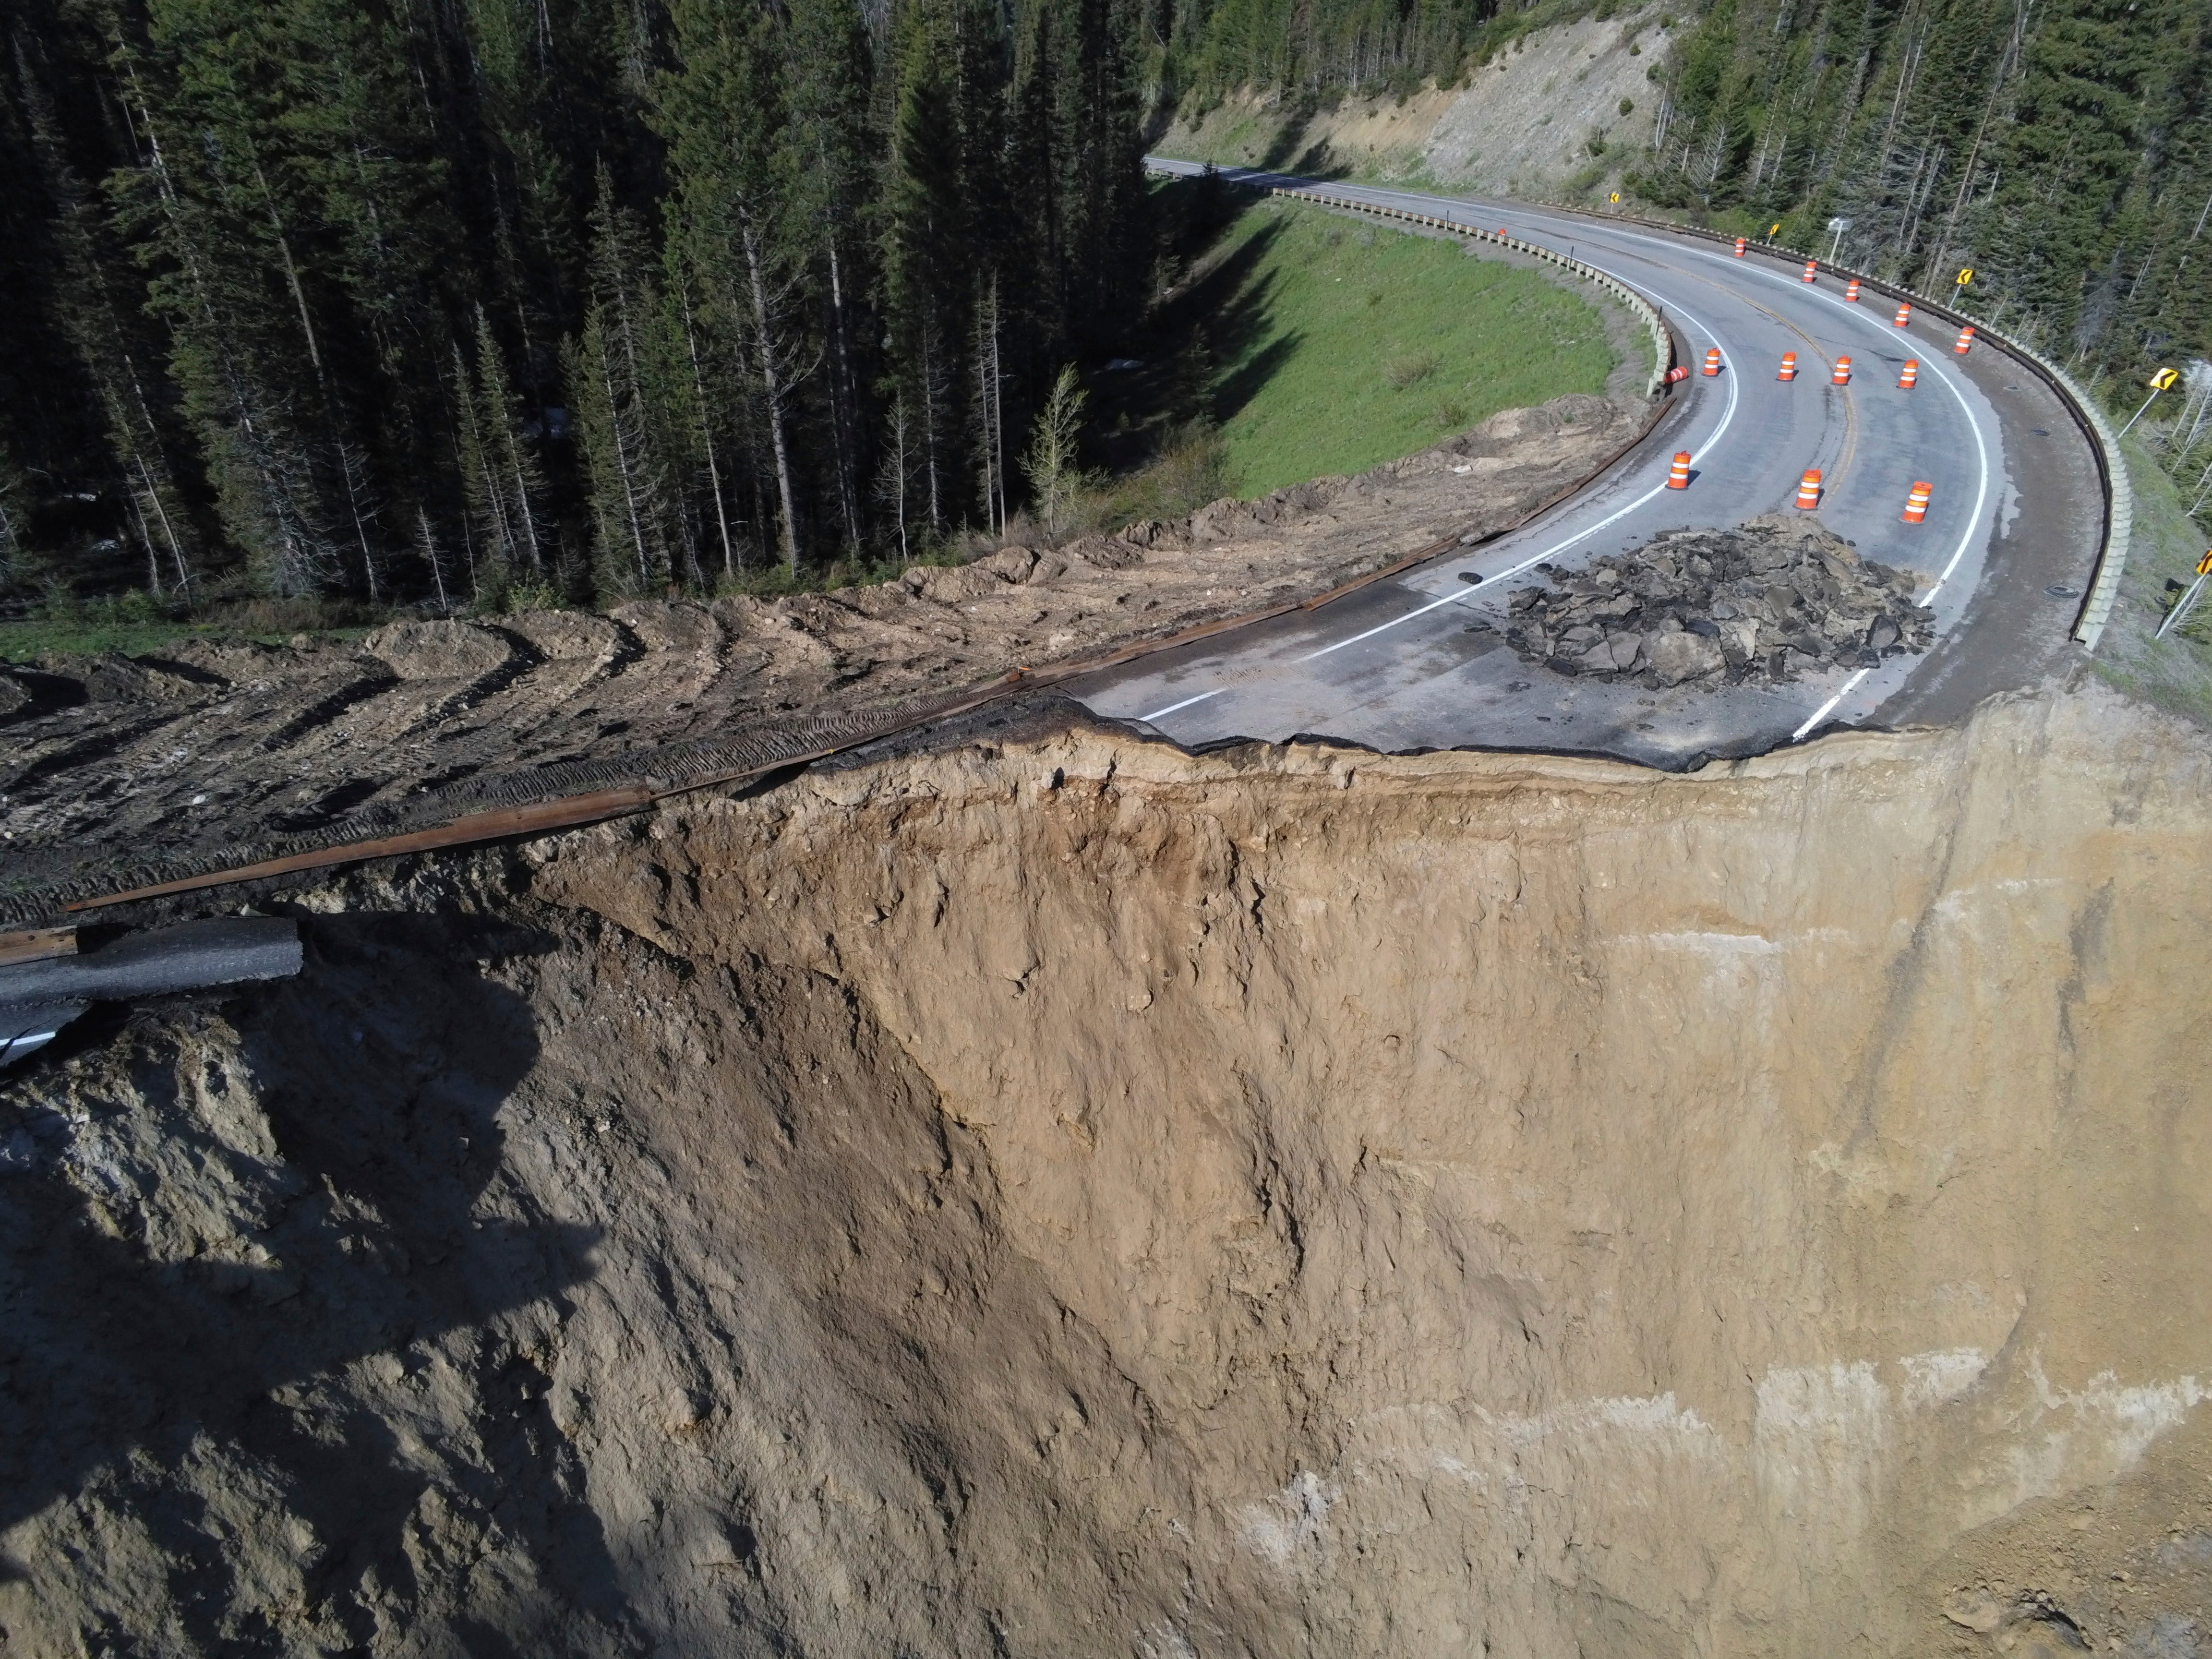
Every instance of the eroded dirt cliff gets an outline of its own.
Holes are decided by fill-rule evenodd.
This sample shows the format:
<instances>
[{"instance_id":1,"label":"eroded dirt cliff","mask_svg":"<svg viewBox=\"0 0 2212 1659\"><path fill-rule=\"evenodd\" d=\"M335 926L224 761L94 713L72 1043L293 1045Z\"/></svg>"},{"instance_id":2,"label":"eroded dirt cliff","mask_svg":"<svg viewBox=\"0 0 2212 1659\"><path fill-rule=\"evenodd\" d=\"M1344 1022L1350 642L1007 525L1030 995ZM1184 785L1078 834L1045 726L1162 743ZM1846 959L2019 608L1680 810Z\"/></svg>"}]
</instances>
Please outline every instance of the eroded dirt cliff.
<instances>
[{"instance_id":1,"label":"eroded dirt cliff","mask_svg":"<svg viewBox=\"0 0 2212 1659\"><path fill-rule=\"evenodd\" d=\"M1805 1655L2191 1649L2212 1574L2212 1126L2207 1018L2189 988L2212 921L2204 738L2095 690L1990 705L1962 732L1855 736L1679 778L1576 760L1255 749L1199 757L1081 729L813 775L775 790L333 886L313 896L301 980L84 1028L2 1086L8 1366L0 1622L11 1652Z\"/></svg>"}]
</instances>

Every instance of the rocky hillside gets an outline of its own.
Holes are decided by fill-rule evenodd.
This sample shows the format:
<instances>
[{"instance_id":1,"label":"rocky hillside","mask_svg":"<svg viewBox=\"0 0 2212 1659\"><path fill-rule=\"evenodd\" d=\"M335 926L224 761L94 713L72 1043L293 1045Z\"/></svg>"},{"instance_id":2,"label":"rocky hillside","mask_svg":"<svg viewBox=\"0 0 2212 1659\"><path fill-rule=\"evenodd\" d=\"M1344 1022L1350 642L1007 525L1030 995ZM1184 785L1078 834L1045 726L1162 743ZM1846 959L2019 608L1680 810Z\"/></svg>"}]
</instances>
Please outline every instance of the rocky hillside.
<instances>
[{"instance_id":1,"label":"rocky hillside","mask_svg":"<svg viewBox=\"0 0 2212 1659\"><path fill-rule=\"evenodd\" d=\"M1346 95L1322 108L1277 94L1243 91L1204 108L1181 111L1151 146L1161 155L1236 166L1420 182L1483 194L1555 197L1571 188L1607 188L1649 140L1662 94L1647 72L1663 60L1670 37L1655 12L1607 19L1588 18L1525 33L1457 87L1428 89L1404 99Z\"/></svg>"},{"instance_id":2,"label":"rocky hillside","mask_svg":"<svg viewBox=\"0 0 2212 1659\"><path fill-rule=\"evenodd\" d=\"M299 980L84 1022L0 1087L0 1337L15 1433L0 1439L0 1625L15 1652L1288 1656L2187 1652L2212 1547L2212 1161L2205 1015L2185 994L2212 918L2204 738L2096 690L1988 706L1961 732L1855 735L1681 777L1577 760L1255 749L1200 757L1080 729L1042 729L323 889L303 902L310 963Z\"/></svg>"}]
</instances>

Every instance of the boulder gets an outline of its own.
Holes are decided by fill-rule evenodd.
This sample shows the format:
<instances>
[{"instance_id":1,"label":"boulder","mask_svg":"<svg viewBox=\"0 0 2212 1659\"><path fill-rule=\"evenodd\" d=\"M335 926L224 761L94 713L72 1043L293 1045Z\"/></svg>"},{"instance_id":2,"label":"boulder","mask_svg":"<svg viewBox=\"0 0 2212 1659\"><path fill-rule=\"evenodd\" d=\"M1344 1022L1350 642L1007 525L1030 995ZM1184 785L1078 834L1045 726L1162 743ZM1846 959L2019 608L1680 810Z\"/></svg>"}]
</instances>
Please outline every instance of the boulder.
<instances>
[{"instance_id":1,"label":"boulder","mask_svg":"<svg viewBox=\"0 0 2212 1659\"><path fill-rule=\"evenodd\" d=\"M1016 546L1001 549L979 562L980 568L986 569L1006 582L1018 584L1027 581L1039 562L1037 553L1025 547Z\"/></svg>"},{"instance_id":2,"label":"boulder","mask_svg":"<svg viewBox=\"0 0 2212 1659\"><path fill-rule=\"evenodd\" d=\"M1721 672L1726 665L1719 645L1701 635L1685 631L1662 634L1649 645L1650 670L1660 685L1668 687Z\"/></svg>"}]
</instances>

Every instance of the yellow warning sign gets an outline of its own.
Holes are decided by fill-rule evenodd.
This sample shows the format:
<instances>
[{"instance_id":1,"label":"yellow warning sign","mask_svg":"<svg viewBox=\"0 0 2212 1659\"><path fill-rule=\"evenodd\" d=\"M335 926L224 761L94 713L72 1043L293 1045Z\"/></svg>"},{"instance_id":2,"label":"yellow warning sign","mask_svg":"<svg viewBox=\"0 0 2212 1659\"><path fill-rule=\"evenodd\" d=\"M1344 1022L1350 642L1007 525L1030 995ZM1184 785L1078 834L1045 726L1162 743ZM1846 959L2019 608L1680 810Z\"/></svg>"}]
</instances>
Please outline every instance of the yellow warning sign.
<instances>
[{"instance_id":1,"label":"yellow warning sign","mask_svg":"<svg viewBox=\"0 0 2212 1659\"><path fill-rule=\"evenodd\" d=\"M2201 576L2212 575L2212 550L2209 550L2197 562L2196 569L2197 574Z\"/></svg>"},{"instance_id":2,"label":"yellow warning sign","mask_svg":"<svg viewBox=\"0 0 2212 1659\"><path fill-rule=\"evenodd\" d=\"M2170 388L2179 378L2177 371L2171 368L2162 368L2155 372L2148 383L2153 391L2162 391Z\"/></svg>"},{"instance_id":3,"label":"yellow warning sign","mask_svg":"<svg viewBox=\"0 0 2212 1659\"><path fill-rule=\"evenodd\" d=\"M1780 222L1776 222L1770 228L1769 236L1771 238L1778 234L1781 226Z\"/></svg>"},{"instance_id":4,"label":"yellow warning sign","mask_svg":"<svg viewBox=\"0 0 2212 1659\"><path fill-rule=\"evenodd\" d=\"M1620 199L1620 192L1614 191L1610 193L1609 198L1610 202L1617 204Z\"/></svg>"},{"instance_id":5,"label":"yellow warning sign","mask_svg":"<svg viewBox=\"0 0 2212 1659\"><path fill-rule=\"evenodd\" d=\"M1967 267L1960 270L1954 280L1957 286L1963 287L1970 283L1974 275L1974 268Z\"/></svg>"}]
</instances>

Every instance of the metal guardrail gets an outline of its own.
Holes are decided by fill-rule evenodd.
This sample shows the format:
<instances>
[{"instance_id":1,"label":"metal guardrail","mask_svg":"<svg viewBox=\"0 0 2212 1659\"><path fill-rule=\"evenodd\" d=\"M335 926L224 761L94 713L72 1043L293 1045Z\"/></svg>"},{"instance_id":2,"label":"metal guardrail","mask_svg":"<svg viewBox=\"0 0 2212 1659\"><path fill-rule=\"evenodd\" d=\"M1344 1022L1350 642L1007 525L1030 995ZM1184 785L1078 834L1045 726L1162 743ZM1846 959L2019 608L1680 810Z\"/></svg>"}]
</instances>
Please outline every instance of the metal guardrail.
<instances>
[{"instance_id":1,"label":"metal guardrail","mask_svg":"<svg viewBox=\"0 0 2212 1659\"><path fill-rule=\"evenodd\" d=\"M2094 653L2117 601L2131 541L2133 511L2132 490L2117 434L2091 398L2061 367L2038 350L1948 301L1778 243L1746 238L1748 247L1797 263L1814 258L1823 269L1894 300L1903 300L1960 326L1972 325L1978 337L2015 358L2051 386L2089 442L2100 477L2105 514L2094 574L2070 635ZM1505 246L1569 268L1619 297L1644 319L1654 337L1659 368L1654 374L1653 392L1672 364L1672 342L1659 312L1605 273L1546 248L1438 217L1334 196L1317 188L1270 186L1269 192L1418 223ZM1528 198L1528 204L1607 224L1626 224L1733 246L1736 238L1702 227Z\"/></svg>"},{"instance_id":2,"label":"metal guardrail","mask_svg":"<svg viewBox=\"0 0 2212 1659\"><path fill-rule=\"evenodd\" d=\"M1655 352L1655 367L1646 388L1646 397L1656 397L1666 383L1666 375L1674 364L1673 337L1662 313L1638 293L1607 273L1570 256L1469 224L1329 193L1316 187L1267 186L1267 193L1405 222L1501 247L1550 263L1596 286L1625 306L1643 325Z\"/></svg>"},{"instance_id":3,"label":"metal guardrail","mask_svg":"<svg viewBox=\"0 0 2212 1659\"><path fill-rule=\"evenodd\" d=\"M1647 397L1657 395L1674 362L1673 338L1662 313L1644 298L1612 276L1572 257L1498 233L1435 216L1340 197L1316 189L1270 186L1270 193L1407 222L1506 249L1553 264L1596 286L1623 304L1642 322L1654 348L1655 367L1646 389Z\"/></svg>"},{"instance_id":4,"label":"metal guardrail","mask_svg":"<svg viewBox=\"0 0 2212 1659\"><path fill-rule=\"evenodd\" d=\"M2089 395L2058 365L2032 347L1948 301L1850 267L1817 259L1818 256L1775 242L1747 238L1747 247L1799 264L1813 258L1825 270L1894 300L1903 300L1960 326L1972 325L1978 337L2016 358L2051 387L2090 443L2105 500L2105 521L2094 579L2070 634L2093 653L2115 605L2131 541L2133 509L2132 490L2117 434ZM1534 201L1531 204L1604 223L1626 223L1733 246L1736 238L1710 228L1557 203Z\"/></svg>"}]
</instances>

